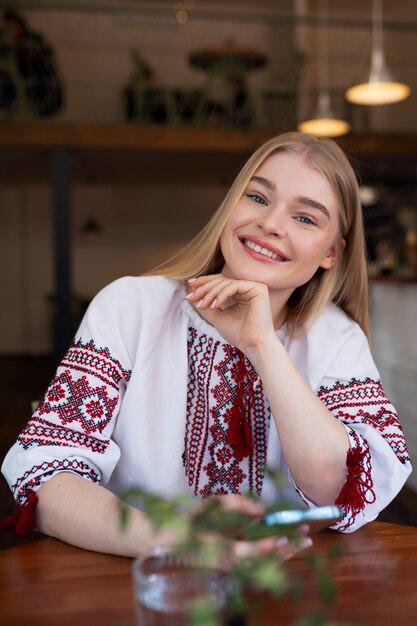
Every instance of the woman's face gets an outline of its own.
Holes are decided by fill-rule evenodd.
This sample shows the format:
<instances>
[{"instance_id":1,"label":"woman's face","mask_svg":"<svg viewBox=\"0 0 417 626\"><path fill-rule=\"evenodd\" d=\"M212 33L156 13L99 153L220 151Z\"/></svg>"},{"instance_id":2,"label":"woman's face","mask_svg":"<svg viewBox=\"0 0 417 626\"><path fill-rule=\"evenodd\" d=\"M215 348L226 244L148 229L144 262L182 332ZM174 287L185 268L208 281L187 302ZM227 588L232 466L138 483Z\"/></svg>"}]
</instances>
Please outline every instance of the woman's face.
<instances>
[{"instance_id":1,"label":"woman's face","mask_svg":"<svg viewBox=\"0 0 417 626\"><path fill-rule=\"evenodd\" d=\"M280 292L287 300L295 289L309 281L319 267L329 270L336 262L337 250L340 239L337 200L327 179L309 164L302 155L286 152L278 152L269 156L256 171L229 218L220 238L220 245L225 262L223 273L237 279L256 281L266 284L271 294Z\"/></svg>"}]
</instances>

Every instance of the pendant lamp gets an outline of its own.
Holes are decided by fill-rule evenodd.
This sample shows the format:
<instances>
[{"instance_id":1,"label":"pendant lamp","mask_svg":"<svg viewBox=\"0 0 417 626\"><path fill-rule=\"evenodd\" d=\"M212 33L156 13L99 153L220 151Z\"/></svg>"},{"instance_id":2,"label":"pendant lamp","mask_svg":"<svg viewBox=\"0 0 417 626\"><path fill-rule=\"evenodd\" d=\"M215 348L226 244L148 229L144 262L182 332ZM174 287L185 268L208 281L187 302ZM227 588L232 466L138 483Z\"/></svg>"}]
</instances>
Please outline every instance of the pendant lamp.
<instances>
[{"instance_id":1,"label":"pendant lamp","mask_svg":"<svg viewBox=\"0 0 417 626\"><path fill-rule=\"evenodd\" d=\"M317 30L318 41L319 93L316 108L311 117L303 121L298 124L298 131L313 134L319 136L335 137L343 135L349 132L350 126L348 122L342 119L336 117L332 109L329 88L329 49L328 34L329 30L328 17L328 4L327 0L321 0L319 12L322 16L325 25L322 36L318 27Z\"/></svg>"},{"instance_id":2,"label":"pendant lamp","mask_svg":"<svg viewBox=\"0 0 417 626\"><path fill-rule=\"evenodd\" d=\"M370 74L367 82L361 83L353 86L348 89L345 94L346 99L351 103L371 106L387 104L398 102L407 98L411 91L408 85L395 81L387 67L383 45L383 29L382 0L373 0L372 9L372 42L371 65Z\"/></svg>"},{"instance_id":3,"label":"pendant lamp","mask_svg":"<svg viewBox=\"0 0 417 626\"><path fill-rule=\"evenodd\" d=\"M329 90L322 90L319 94L317 108L314 114L308 119L298 124L298 131L313 134L319 136L335 137L343 135L349 132L350 126L348 122L342 119L337 118L333 112L331 106Z\"/></svg>"}]
</instances>

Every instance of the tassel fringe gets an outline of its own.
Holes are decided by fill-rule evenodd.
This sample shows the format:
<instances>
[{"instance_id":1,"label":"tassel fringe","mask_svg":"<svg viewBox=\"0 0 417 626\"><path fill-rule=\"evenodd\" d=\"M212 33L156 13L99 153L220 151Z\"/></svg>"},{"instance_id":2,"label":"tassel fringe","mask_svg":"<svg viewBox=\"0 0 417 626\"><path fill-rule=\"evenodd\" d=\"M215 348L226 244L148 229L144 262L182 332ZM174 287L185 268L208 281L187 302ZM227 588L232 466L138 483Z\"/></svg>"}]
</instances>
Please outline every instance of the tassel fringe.
<instances>
[{"instance_id":1,"label":"tassel fringe","mask_svg":"<svg viewBox=\"0 0 417 626\"><path fill-rule=\"evenodd\" d=\"M237 384L238 394L231 411L230 421L226 438L226 442L233 446L235 458L242 460L243 458L251 455L253 451L253 446L249 419L250 401L248 401L246 408L244 401L244 382L246 371L243 352L238 351L239 357L237 365L238 369L237 380Z\"/></svg>"},{"instance_id":2,"label":"tassel fringe","mask_svg":"<svg viewBox=\"0 0 417 626\"><path fill-rule=\"evenodd\" d=\"M366 494L369 489L371 491L371 495L376 498L371 488L372 484L363 479L363 463L366 451L362 451L359 447L355 447L347 452L346 466L348 471L346 481L335 503L344 510L353 512L365 509L367 501Z\"/></svg>"},{"instance_id":3,"label":"tassel fringe","mask_svg":"<svg viewBox=\"0 0 417 626\"><path fill-rule=\"evenodd\" d=\"M8 532L21 537L29 537L34 528L35 518L35 509L38 502L38 498L33 490L29 489L27 492L27 499L24 505L16 507L12 514L0 522L0 530Z\"/></svg>"}]
</instances>

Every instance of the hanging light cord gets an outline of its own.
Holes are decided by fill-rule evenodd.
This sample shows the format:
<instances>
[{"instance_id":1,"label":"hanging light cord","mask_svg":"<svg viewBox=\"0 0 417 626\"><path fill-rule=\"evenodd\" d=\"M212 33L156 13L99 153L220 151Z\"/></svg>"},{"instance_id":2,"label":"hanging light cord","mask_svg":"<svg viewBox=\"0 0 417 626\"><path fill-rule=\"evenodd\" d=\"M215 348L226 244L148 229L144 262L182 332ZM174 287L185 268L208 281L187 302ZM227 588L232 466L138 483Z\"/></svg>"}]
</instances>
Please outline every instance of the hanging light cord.
<instances>
[{"instance_id":1,"label":"hanging light cord","mask_svg":"<svg viewBox=\"0 0 417 626\"><path fill-rule=\"evenodd\" d=\"M319 68L318 77L319 91L321 92L329 88L329 65L328 61L329 55L329 38L328 7L328 0L320 0L319 7L319 26L324 26L322 34L320 27L317 28L318 38L318 64Z\"/></svg>"},{"instance_id":2,"label":"hanging light cord","mask_svg":"<svg viewBox=\"0 0 417 626\"><path fill-rule=\"evenodd\" d=\"M374 49L383 50L383 9L382 0L373 0L372 9L372 46Z\"/></svg>"},{"instance_id":3,"label":"hanging light cord","mask_svg":"<svg viewBox=\"0 0 417 626\"><path fill-rule=\"evenodd\" d=\"M374 80L380 80L385 61L384 57L383 38L383 9L382 0L373 0L372 7L372 51L373 63L376 76L374 76Z\"/></svg>"}]
</instances>

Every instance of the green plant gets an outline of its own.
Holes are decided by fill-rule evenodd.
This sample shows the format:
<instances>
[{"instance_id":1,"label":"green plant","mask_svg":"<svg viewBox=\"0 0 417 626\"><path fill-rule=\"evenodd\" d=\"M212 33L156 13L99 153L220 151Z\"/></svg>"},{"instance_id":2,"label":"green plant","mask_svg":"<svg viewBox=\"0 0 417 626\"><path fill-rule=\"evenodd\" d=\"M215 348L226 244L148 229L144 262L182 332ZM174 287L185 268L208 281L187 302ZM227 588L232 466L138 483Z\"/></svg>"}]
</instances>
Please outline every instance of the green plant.
<instances>
[{"instance_id":1,"label":"green plant","mask_svg":"<svg viewBox=\"0 0 417 626\"><path fill-rule=\"evenodd\" d=\"M278 598L291 591L295 601L303 596L302 580L289 574L285 561L280 561L274 552L235 559L230 559L236 539L251 541L272 535L288 537L296 548L303 537L297 529L284 526L274 526L272 530L264 525L254 522L253 517L239 511L226 509L220 498L210 498L197 503L192 495L185 495L169 499L156 496L138 488L127 490L123 495L120 517L122 529L128 522L128 509L126 504L131 504L145 511L157 531L163 528L175 529L183 538L176 548L179 552L200 549L207 545L205 566L216 567L222 562L232 563L229 573L237 582L236 589L254 589L271 593ZM327 555L320 555L312 550L305 551L303 557L314 572L314 577L320 602L316 611L304 616L297 622L296 626L327 626L327 609L336 601L336 588L328 572L328 565L339 556L340 550L332 548ZM215 614L210 604L203 600L196 602L190 626L215 626L217 623ZM228 597L228 609L234 615L244 614L247 610L244 594L234 593ZM268 508L272 510L289 508L277 503Z\"/></svg>"}]
</instances>

